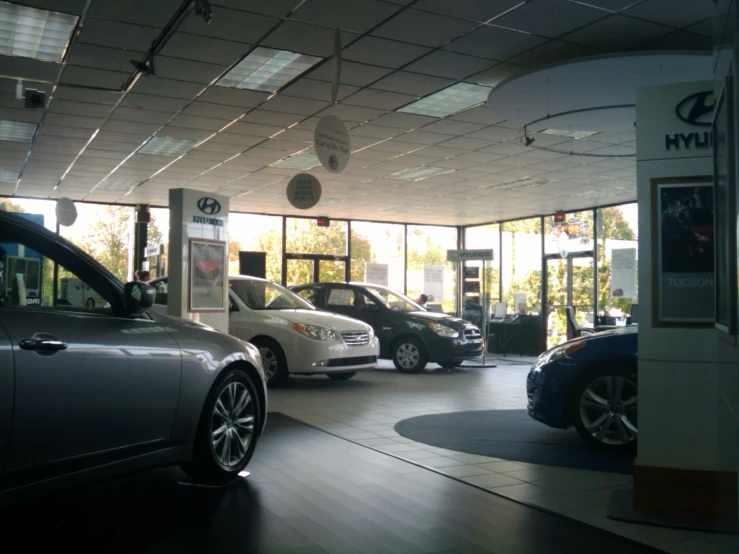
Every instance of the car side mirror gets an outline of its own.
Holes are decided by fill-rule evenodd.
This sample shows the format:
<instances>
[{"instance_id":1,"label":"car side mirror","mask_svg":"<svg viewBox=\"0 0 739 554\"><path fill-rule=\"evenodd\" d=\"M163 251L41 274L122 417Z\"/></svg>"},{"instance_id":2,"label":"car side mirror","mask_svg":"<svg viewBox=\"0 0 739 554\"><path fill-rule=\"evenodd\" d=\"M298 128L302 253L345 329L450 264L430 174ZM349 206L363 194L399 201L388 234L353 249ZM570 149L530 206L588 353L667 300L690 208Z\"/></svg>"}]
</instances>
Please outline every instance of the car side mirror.
<instances>
[{"instance_id":1,"label":"car side mirror","mask_svg":"<svg viewBox=\"0 0 739 554\"><path fill-rule=\"evenodd\" d=\"M156 296L156 287L143 282L134 281L124 284L124 306L126 315L137 315L144 310L151 308L154 303Z\"/></svg>"},{"instance_id":2,"label":"car side mirror","mask_svg":"<svg viewBox=\"0 0 739 554\"><path fill-rule=\"evenodd\" d=\"M363 304L362 309L362 311L369 312L376 312L378 311L378 307L374 304Z\"/></svg>"}]
</instances>

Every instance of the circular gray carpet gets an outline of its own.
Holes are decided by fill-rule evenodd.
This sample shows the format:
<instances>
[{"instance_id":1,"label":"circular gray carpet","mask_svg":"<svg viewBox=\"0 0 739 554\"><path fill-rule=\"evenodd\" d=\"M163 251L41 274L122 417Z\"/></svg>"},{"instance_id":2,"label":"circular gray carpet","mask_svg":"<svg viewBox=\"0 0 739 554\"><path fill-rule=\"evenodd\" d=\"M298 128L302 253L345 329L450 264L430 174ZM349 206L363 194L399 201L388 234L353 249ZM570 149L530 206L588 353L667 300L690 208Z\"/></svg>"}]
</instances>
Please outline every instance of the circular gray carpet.
<instances>
[{"instance_id":1,"label":"circular gray carpet","mask_svg":"<svg viewBox=\"0 0 739 554\"><path fill-rule=\"evenodd\" d=\"M446 449L515 461L588 470L632 474L633 454L613 454L594 449L585 444L574 429L565 430L553 429L530 418L524 410L490 410L486 411L470 411L414 417L398 422L395 426L396 433L415 441Z\"/></svg>"}]
</instances>

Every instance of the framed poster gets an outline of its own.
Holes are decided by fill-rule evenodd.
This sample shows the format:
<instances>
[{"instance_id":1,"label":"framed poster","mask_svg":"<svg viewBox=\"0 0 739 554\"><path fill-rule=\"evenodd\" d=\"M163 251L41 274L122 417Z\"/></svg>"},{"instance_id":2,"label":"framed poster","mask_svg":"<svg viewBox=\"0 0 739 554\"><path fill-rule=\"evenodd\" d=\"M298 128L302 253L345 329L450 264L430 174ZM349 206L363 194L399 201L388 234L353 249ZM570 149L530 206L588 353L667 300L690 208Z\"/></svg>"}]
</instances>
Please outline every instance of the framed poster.
<instances>
[{"instance_id":1,"label":"framed poster","mask_svg":"<svg viewBox=\"0 0 739 554\"><path fill-rule=\"evenodd\" d=\"M189 240L188 307L188 312L222 312L226 310L225 299L227 282L226 261L226 242L193 238Z\"/></svg>"},{"instance_id":2,"label":"framed poster","mask_svg":"<svg viewBox=\"0 0 739 554\"><path fill-rule=\"evenodd\" d=\"M715 222L716 233L716 272L715 323L716 328L729 335L736 335L737 323L735 316L737 308L737 261L736 246L735 193L735 169L732 88L732 78L729 74L724 81L722 90L716 102L712 124L713 140Z\"/></svg>"},{"instance_id":3,"label":"framed poster","mask_svg":"<svg viewBox=\"0 0 739 554\"><path fill-rule=\"evenodd\" d=\"M693 177L651 179L652 207L652 274L653 326L698 327L713 327L715 315L715 260L713 176L699 176Z\"/></svg>"}]
</instances>

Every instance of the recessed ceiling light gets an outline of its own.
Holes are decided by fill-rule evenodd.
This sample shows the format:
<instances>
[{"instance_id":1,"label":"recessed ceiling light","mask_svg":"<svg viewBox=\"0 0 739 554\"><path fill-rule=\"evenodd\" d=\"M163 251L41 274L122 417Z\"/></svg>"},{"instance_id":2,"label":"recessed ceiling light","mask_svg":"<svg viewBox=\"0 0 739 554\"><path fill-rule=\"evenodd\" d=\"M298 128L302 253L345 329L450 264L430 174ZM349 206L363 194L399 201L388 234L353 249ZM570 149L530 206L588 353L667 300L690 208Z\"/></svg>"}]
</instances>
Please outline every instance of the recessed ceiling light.
<instances>
[{"instance_id":1,"label":"recessed ceiling light","mask_svg":"<svg viewBox=\"0 0 739 554\"><path fill-rule=\"evenodd\" d=\"M396 111L436 117L445 117L471 107L486 102L491 88L479 85L461 82L453 85L401 108Z\"/></svg>"},{"instance_id":2,"label":"recessed ceiling light","mask_svg":"<svg viewBox=\"0 0 739 554\"><path fill-rule=\"evenodd\" d=\"M138 152L142 154L167 156L171 157L175 157L185 153L196 144L197 141L193 139L179 139L167 137L154 137L141 148Z\"/></svg>"},{"instance_id":3,"label":"recessed ceiling light","mask_svg":"<svg viewBox=\"0 0 739 554\"><path fill-rule=\"evenodd\" d=\"M32 123L18 121L2 120L0 122L0 140L19 142L31 142L36 131L37 125Z\"/></svg>"},{"instance_id":4,"label":"recessed ceiling light","mask_svg":"<svg viewBox=\"0 0 739 554\"><path fill-rule=\"evenodd\" d=\"M272 167L276 167L307 170L317 166L321 163L316 154L308 154L304 153L302 154L297 154L280 160L271 164Z\"/></svg>"},{"instance_id":5,"label":"recessed ceiling light","mask_svg":"<svg viewBox=\"0 0 739 554\"><path fill-rule=\"evenodd\" d=\"M402 180L415 181L455 171L454 169L426 166L422 166L416 168L404 170L390 175L389 178Z\"/></svg>"},{"instance_id":6,"label":"recessed ceiling light","mask_svg":"<svg viewBox=\"0 0 739 554\"><path fill-rule=\"evenodd\" d=\"M131 181L116 179L108 179L99 184L97 188L100 189L113 190L124 191L128 191L132 189L140 183L136 181Z\"/></svg>"},{"instance_id":7,"label":"recessed ceiling light","mask_svg":"<svg viewBox=\"0 0 739 554\"><path fill-rule=\"evenodd\" d=\"M213 193L231 198L233 198L245 194L249 192L248 190L232 189L217 189L213 191Z\"/></svg>"},{"instance_id":8,"label":"recessed ceiling light","mask_svg":"<svg viewBox=\"0 0 739 554\"><path fill-rule=\"evenodd\" d=\"M274 92L299 76L319 62L322 58L290 52L261 47L257 47L216 83L218 86L231 87L267 92Z\"/></svg>"},{"instance_id":9,"label":"recessed ceiling light","mask_svg":"<svg viewBox=\"0 0 739 554\"><path fill-rule=\"evenodd\" d=\"M70 41L72 33L79 17L0 1L0 54L30 58L47 61L61 62Z\"/></svg>"},{"instance_id":10,"label":"recessed ceiling light","mask_svg":"<svg viewBox=\"0 0 739 554\"><path fill-rule=\"evenodd\" d=\"M497 184L480 187L485 189L502 190L509 190L539 186L550 182L549 180L525 177L520 179L512 180Z\"/></svg>"},{"instance_id":11,"label":"recessed ceiling light","mask_svg":"<svg viewBox=\"0 0 739 554\"><path fill-rule=\"evenodd\" d=\"M15 171L5 170L0 170L0 182L16 182L19 176L19 172Z\"/></svg>"},{"instance_id":12,"label":"recessed ceiling light","mask_svg":"<svg viewBox=\"0 0 739 554\"><path fill-rule=\"evenodd\" d=\"M557 136L575 139L576 140L588 137L599 133L597 131L593 132L587 131L573 131L553 129L547 129L540 132L541 133L554 136Z\"/></svg>"}]
</instances>

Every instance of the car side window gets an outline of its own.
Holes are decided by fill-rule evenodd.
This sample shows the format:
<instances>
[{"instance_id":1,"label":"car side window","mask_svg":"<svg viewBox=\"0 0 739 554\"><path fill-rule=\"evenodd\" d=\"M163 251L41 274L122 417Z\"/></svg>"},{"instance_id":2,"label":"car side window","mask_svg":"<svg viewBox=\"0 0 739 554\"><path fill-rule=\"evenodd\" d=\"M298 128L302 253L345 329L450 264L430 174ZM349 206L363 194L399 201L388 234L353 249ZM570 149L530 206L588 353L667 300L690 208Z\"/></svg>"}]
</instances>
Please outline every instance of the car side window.
<instances>
[{"instance_id":1,"label":"car side window","mask_svg":"<svg viewBox=\"0 0 739 554\"><path fill-rule=\"evenodd\" d=\"M369 305L377 305L374 299L369 296L360 290L355 289L353 292L354 296L352 306L352 312L360 312L364 310L364 306Z\"/></svg>"},{"instance_id":2,"label":"car side window","mask_svg":"<svg viewBox=\"0 0 739 554\"><path fill-rule=\"evenodd\" d=\"M297 295L314 305L318 304L320 288L318 287L306 287L296 292Z\"/></svg>"},{"instance_id":3,"label":"car side window","mask_svg":"<svg viewBox=\"0 0 739 554\"><path fill-rule=\"evenodd\" d=\"M330 288L328 292L327 305L328 309L334 308L347 309L352 307L354 302L354 295L352 290L348 288Z\"/></svg>"},{"instance_id":4,"label":"car side window","mask_svg":"<svg viewBox=\"0 0 739 554\"><path fill-rule=\"evenodd\" d=\"M54 278L55 272L54 260L37 252L22 242L2 242L0 246L0 305L4 307L68 311L112 315L111 299L102 296L95 283L87 282L61 265L56 263L56 283Z\"/></svg>"}]
</instances>

